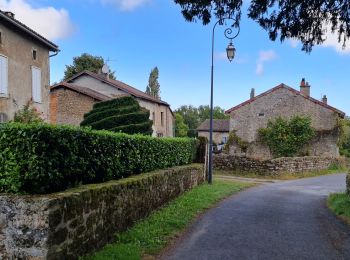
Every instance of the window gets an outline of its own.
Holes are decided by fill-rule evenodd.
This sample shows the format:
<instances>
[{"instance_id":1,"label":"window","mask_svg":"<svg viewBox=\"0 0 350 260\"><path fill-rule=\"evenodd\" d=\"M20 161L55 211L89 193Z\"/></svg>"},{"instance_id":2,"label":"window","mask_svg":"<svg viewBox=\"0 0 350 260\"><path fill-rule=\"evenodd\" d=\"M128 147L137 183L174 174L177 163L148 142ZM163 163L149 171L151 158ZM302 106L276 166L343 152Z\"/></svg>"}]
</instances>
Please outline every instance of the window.
<instances>
[{"instance_id":1,"label":"window","mask_svg":"<svg viewBox=\"0 0 350 260\"><path fill-rule=\"evenodd\" d=\"M157 137L161 138L162 136L163 138L163 133L157 133Z\"/></svg>"},{"instance_id":2,"label":"window","mask_svg":"<svg viewBox=\"0 0 350 260\"><path fill-rule=\"evenodd\" d=\"M260 117L264 117L266 115L262 112L257 115Z\"/></svg>"},{"instance_id":3,"label":"window","mask_svg":"<svg viewBox=\"0 0 350 260\"><path fill-rule=\"evenodd\" d=\"M8 58L0 55L0 95L7 95L8 93Z\"/></svg>"},{"instance_id":4,"label":"window","mask_svg":"<svg viewBox=\"0 0 350 260\"><path fill-rule=\"evenodd\" d=\"M33 49L32 52L32 56L33 60L36 60L37 58L37 50Z\"/></svg>"},{"instance_id":5,"label":"window","mask_svg":"<svg viewBox=\"0 0 350 260\"><path fill-rule=\"evenodd\" d=\"M164 118L164 114L162 111L161 113L161 126L164 126L164 119L163 116Z\"/></svg>"},{"instance_id":6,"label":"window","mask_svg":"<svg viewBox=\"0 0 350 260\"><path fill-rule=\"evenodd\" d=\"M41 71L39 68L33 67L32 68L32 98L34 102L41 103Z\"/></svg>"},{"instance_id":7,"label":"window","mask_svg":"<svg viewBox=\"0 0 350 260\"><path fill-rule=\"evenodd\" d=\"M4 113L0 113L0 123L4 123L8 121L8 118L6 114Z\"/></svg>"},{"instance_id":8,"label":"window","mask_svg":"<svg viewBox=\"0 0 350 260\"><path fill-rule=\"evenodd\" d=\"M227 143L227 136L223 136L222 139L222 143L225 144Z\"/></svg>"}]
</instances>

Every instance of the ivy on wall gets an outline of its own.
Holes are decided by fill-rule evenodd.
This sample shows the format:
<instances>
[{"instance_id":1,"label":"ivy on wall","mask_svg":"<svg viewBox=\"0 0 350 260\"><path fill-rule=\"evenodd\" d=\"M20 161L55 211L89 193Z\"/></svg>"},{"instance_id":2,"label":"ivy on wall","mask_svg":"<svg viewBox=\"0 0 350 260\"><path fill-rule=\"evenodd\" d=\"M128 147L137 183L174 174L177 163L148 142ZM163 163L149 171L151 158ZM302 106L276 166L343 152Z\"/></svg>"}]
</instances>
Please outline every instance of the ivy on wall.
<instances>
[{"instance_id":1,"label":"ivy on wall","mask_svg":"<svg viewBox=\"0 0 350 260\"><path fill-rule=\"evenodd\" d=\"M229 135L227 142L224 148L225 153L226 152L229 152L230 145L231 146L235 144L244 152L248 149L249 143L246 141L245 141L236 134L236 130L232 130Z\"/></svg>"},{"instance_id":2,"label":"ivy on wall","mask_svg":"<svg viewBox=\"0 0 350 260\"><path fill-rule=\"evenodd\" d=\"M266 128L262 128L258 130L259 136L261 141L267 145L270 149L274 157L291 157L300 155L301 149L310 142L315 135L315 130L311 125L311 118L302 116L295 116L289 120L284 119L280 117L274 120L269 121Z\"/></svg>"}]
</instances>

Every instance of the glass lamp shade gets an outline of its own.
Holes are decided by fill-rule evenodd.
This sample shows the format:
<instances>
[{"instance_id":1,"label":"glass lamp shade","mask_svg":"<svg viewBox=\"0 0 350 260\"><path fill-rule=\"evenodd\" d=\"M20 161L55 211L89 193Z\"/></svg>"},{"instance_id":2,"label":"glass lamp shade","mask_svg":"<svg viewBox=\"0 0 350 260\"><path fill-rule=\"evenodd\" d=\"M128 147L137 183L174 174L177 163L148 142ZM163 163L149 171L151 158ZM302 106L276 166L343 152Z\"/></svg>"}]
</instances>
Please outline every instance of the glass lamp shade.
<instances>
[{"instance_id":1,"label":"glass lamp shade","mask_svg":"<svg viewBox=\"0 0 350 260\"><path fill-rule=\"evenodd\" d=\"M227 48L226 50L227 54L227 57L230 62L232 62L232 60L233 60L235 56L235 52L236 50L233 45L234 44L230 43Z\"/></svg>"}]
</instances>

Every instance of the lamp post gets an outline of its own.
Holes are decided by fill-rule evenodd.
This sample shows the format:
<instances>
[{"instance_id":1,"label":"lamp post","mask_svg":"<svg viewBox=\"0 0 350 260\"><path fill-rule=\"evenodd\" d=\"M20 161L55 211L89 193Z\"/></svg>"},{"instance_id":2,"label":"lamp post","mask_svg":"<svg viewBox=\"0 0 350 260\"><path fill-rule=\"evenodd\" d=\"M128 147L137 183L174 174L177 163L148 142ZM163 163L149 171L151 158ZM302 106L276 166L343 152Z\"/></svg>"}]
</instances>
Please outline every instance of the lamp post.
<instances>
[{"instance_id":1,"label":"lamp post","mask_svg":"<svg viewBox=\"0 0 350 260\"><path fill-rule=\"evenodd\" d=\"M215 24L212 31L212 57L211 70L211 89L210 112L210 123L209 146L209 151L208 174L208 183L211 184L212 182L212 178L213 150L213 96L214 74L214 47L215 33L215 29L218 24L223 25L226 20L232 21L232 25L228 28L225 29L224 34L226 38L230 40L230 42L227 48L226 47L227 58L231 63L235 56L235 49L233 45L233 39L237 37L240 31L239 25L237 28L237 32L235 35L232 29L234 27L236 20L232 18L223 18L218 21Z\"/></svg>"}]
</instances>

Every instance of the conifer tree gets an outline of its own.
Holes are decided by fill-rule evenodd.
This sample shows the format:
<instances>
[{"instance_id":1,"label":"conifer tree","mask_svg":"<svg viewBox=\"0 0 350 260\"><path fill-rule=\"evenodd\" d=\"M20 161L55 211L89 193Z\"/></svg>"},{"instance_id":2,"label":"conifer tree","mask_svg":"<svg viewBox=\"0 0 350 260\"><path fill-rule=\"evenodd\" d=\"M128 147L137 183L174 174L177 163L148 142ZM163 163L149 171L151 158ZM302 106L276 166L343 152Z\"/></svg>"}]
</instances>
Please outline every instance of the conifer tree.
<instances>
[{"instance_id":1,"label":"conifer tree","mask_svg":"<svg viewBox=\"0 0 350 260\"><path fill-rule=\"evenodd\" d=\"M146 89L146 93L158 99L160 99L160 85L158 81L159 75L159 71L157 67L155 67L151 72L149 77L149 81L148 85Z\"/></svg>"}]
</instances>

